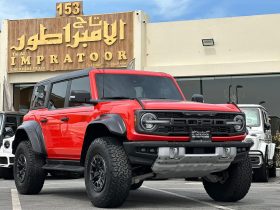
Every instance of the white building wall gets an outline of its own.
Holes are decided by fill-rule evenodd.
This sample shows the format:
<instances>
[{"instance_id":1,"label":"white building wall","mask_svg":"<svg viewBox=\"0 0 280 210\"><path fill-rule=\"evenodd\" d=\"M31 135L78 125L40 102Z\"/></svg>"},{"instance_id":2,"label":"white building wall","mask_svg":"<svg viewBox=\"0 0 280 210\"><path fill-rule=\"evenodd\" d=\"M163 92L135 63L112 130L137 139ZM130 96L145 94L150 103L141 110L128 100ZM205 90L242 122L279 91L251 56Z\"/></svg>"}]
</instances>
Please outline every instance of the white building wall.
<instances>
[{"instance_id":1,"label":"white building wall","mask_svg":"<svg viewBox=\"0 0 280 210\"><path fill-rule=\"evenodd\" d=\"M147 70L163 71L171 74L175 76L194 76L205 75L250 74L280 72L280 44L279 40L280 34L280 29L278 26L280 22L280 14L274 15L266 15L243 17L228 18L201 20L173 22L157 23L149 23L147 26L147 54L145 66ZM211 47L206 47L202 46L202 39L213 38L215 42L215 46Z\"/></svg>"}]
</instances>

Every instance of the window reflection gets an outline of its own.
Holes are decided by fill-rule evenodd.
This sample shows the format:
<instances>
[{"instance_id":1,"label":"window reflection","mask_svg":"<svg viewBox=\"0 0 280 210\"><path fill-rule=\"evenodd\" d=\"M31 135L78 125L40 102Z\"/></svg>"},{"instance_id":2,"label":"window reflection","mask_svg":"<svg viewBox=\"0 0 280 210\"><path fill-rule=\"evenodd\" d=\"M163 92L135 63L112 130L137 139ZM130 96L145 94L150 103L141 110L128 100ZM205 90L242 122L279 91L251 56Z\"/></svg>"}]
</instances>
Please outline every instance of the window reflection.
<instances>
[{"instance_id":1,"label":"window reflection","mask_svg":"<svg viewBox=\"0 0 280 210\"><path fill-rule=\"evenodd\" d=\"M210 103L226 103L230 101L241 104L262 104L268 111L270 115L280 117L280 98L278 92L280 89L280 74L276 74L272 75L251 75L239 76L217 77L208 77L186 78L178 78L178 83L186 97L190 99L193 93L199 93L203 92L205 102Z\"/></svg>"}]
</instances>

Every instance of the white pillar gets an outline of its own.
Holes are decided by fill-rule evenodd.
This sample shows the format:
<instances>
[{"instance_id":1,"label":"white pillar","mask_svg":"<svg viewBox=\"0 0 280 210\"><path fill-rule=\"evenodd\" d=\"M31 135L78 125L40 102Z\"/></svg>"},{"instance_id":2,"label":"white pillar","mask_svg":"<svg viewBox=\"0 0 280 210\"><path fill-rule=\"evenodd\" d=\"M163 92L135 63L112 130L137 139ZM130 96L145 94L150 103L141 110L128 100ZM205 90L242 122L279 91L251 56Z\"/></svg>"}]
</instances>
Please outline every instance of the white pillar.
<instances>
[{"instance_id":1,"label":"white pillar","mask_svg":"<svg viewBox=\"0 0 280 210\"><path fill-rule=\"evenodd\" d=\"M134 14L134 51L135 65L135 69L138 70L143 70L146 63L146 26L148 19L147 15L142 11L135 11Z\"/></svg>"},{"instance_id":2,"label":"white pillar","mask_svg":"<svg viewBox=\"0 0 280 210\"><path fill-rule=\"evenodd\" d=\"M8 65L7 66L8 58L8 20L3 20L1 24L0 44L0 111L3 111L4 107L4 90L3 88L4 80L5 76L7 79Z\"/></svg>"}]
</instances>

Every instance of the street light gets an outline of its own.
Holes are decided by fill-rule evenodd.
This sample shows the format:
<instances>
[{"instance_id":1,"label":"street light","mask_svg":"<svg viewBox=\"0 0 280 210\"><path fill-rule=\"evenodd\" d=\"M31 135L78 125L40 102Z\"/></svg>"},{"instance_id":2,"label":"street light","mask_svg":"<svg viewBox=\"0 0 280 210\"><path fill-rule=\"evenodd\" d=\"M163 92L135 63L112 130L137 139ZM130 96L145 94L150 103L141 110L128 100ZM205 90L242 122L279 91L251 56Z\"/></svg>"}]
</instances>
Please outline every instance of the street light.
<instances>
[{"instance_id":1,"label":"street light","mask_svg":"<svg viewBox=\"0 0 280 210\"><path fill-rule=\"evenodd\" d=\"M243 86L241 85L237 85L236 88L236 104L240 103L239 102L238 97L238 90L239 88L243 88Z\"/></svg>"},{"instance_id":2,"label":"street light","mask_svg":"<svg viewBox=\"0 0 280 210\"><path fill-rule=\"evenodd\" d=\"M231 91L232 85L229 85L228 90L228 102L231 103Z\"/></svg>"}]
</instances>

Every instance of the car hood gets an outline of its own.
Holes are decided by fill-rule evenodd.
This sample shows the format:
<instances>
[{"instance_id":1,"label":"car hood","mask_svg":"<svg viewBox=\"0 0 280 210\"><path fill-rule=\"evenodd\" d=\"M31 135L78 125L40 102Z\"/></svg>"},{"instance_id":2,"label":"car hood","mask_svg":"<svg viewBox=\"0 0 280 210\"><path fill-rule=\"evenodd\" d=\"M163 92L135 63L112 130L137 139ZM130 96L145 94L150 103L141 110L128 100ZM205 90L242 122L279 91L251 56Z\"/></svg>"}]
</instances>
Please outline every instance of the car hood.
<instances>
[{"instance_id":1,"label":"car hood","mask_svg":"<svg viewBox=\"0 0 280 210\"><path fill-rule=\"evenodd\" d=\"M235 105L231 104L213 104L201 103L185 101L181 101L163 100L142 100L143 106L144 104L145 109L152 110L178 110L199 111L206 111L227 112L240 112L240 111Z\"/></svg>"}]
</instances>

